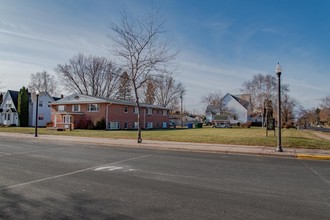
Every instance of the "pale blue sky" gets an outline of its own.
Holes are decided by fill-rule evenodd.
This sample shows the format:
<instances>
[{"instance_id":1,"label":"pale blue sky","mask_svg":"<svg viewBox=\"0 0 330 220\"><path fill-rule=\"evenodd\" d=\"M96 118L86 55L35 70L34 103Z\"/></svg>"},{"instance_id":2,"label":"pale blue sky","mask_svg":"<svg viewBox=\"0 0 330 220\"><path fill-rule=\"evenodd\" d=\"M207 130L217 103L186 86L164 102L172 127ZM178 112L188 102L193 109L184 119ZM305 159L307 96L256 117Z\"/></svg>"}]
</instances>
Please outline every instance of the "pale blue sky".
<instances>
[{"instance_id":1,"label":"pale blue sky","mask_svg":"<svg viewBox=\"0 0 330 220\"><path fill-rule=\"evenodd\" d=\"M144 14L153 7L160 9L167 23L168 32L166 37L171 38L171 46L180 52L176 60L178 67L175 78L186 86L185 108L190 111L202 112L201 96L219 90L225 95L228 92L234 94L240 93L240 88L243 82L252 78L254 74L263 73L275 74L275 67L278 61L283 66L282 82L290 85L290 94L308 108L317 107L323 97L330 94L329 77L330 59L330 1L324 0L305 1L293 0L186 0L93 0L20 0L0 0L0 75L4 82L6 89L18 90L22 85L27 86L30 80L30 74L45 70L53 74L57 64L63 64L79 52L107 57L113 59L111 52L111 41L106 35L109 31L109 23L118 21L121 10L126 10L130 15L137 16Z\"/></svg>"}]
</instances>

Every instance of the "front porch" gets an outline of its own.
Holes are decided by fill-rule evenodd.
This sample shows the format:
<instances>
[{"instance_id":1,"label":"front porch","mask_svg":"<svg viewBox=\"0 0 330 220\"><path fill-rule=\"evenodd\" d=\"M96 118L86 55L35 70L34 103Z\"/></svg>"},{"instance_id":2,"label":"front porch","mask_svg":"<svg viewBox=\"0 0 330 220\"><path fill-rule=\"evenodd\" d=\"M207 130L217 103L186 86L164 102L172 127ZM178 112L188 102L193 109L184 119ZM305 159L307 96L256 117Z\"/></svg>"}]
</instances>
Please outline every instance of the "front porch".
<instances>
[{"instance_id":1,"label":"front porch","mask_svg":"<svg viewBox=\"0 0 330 220\"><path fill-rule=\"evenodd\" d=\"M82 113L72 113L63 112L59 113L53 114L53 129L62 130L70 130L70 131L74 130L75 126L75 122L77 117L80 117L84 114Z\"/></svg>"}]
</instances>

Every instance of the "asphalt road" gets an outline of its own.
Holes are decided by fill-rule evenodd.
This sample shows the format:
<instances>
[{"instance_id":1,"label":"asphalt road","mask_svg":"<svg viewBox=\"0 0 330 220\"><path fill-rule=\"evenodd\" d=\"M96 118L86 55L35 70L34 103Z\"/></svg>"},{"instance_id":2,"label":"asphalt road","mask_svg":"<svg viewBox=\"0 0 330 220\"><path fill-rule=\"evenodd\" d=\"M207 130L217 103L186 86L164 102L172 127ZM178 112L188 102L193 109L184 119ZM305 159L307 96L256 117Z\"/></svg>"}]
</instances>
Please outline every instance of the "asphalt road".
<instances>
[{"instance_id":1,"label":"asphalt road","mask_svg":"<svg viewBox=\"0 0 330 220\"><path fill-rule=\"evenodd\" d=\"M164 151L98 146L46 143L5 139L1 138L0 146L0 219L190 219L326 219L330 219L330 161L318 161L275 158L270 157Z\"/></svg>"}]
</instances>

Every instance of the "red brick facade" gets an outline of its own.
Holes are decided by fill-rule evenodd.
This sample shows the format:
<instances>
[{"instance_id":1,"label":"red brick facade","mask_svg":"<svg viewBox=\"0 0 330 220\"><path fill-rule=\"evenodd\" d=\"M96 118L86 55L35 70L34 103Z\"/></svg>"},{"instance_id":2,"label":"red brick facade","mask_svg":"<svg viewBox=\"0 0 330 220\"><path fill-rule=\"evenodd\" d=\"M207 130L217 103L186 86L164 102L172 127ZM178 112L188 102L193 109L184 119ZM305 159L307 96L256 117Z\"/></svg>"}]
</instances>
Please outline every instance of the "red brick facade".
<instances>
[{"instance_id":1,"label":"red brick facade","mask_svg":"<svg viewBox=\"0 0 330 220\"><path fill-rule=\"evenodd\" d=\"M137 114L135 111L136 107L131 105L122 104L106 102L98 103L81 103L75 102L75 104L61 103L62 102L56 103L57 102L51 104L52 110L52 120L54 127L59 128L71 128L69 129L79 128L81 124L89 120L94 124L98 121L105 119L107 129L136 129L138 119ZM140 117L142 129L167 128L169 123L169 110L161 107L148 105L141 107ZM93 110L91 106L95 107Z\"/></svg>"}]
</instances>

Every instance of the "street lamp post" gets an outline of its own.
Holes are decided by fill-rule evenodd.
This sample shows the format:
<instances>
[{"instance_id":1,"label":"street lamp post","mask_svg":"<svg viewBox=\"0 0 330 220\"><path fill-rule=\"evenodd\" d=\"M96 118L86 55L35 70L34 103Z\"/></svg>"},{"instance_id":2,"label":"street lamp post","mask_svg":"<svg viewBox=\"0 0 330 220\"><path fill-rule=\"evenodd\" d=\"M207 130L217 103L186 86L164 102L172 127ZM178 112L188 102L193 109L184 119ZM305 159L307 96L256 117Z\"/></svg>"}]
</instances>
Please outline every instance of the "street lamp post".
<instances>
[{"instance_id":1,"label":"street lamp post","mask_svg":"<svg viewBox=\"0 0 330 220\"><path fill-rule=\"evenodd\" d=\"M183 115L183 95L184 91L181 91L180 95L181 103L181 107L180 105L181 108L180 113L180 117L181 127L183 127L183 117L182 119Z\"/></svg>"},{"instance_id":2,"label":"street lamp post","mask_svg":"<svg viewBox=\"0 0 330 220\"><path fill-rule=\"evenodd\" d=\"M281 117L281 79L280 81L281 73L281 67L278 62L276 69L276 73L278 77L278 105L277 112L278 130L277 145L276 152L283 152L283 150L281 144L281 130L282 126Z\"/></svg>"},{"instance_id":3,"label":"street lamp post","mask_svg":"<svg viewBox=\"0 0 330 220\"><path fill-rule=\"evenodd\" d=\"M35 118L36 116L35 123L35 137L38 137L37 129L38 127L38 104L39 106L38 101L39 96L39 92L37 89L36 94L36 113Z\"/></svg>"}]
</instances>

